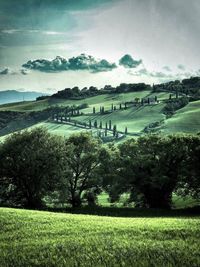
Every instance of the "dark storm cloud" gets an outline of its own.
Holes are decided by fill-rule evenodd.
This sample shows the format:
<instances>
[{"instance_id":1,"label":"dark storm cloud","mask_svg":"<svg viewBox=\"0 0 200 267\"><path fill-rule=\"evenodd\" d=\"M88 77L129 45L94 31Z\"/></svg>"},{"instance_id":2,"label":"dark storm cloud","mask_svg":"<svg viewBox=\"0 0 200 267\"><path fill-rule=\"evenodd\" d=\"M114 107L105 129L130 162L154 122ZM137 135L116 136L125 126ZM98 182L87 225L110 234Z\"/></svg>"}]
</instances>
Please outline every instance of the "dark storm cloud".
<instances>
[{"instance_id":1,"label":"dark storm cloud","mask_svg":"<svg viewBox=\"0 0 200 267\"><path fill-rule=\"evenodd\" d=\"M121 65L125 67L126 68L135 68L139 66L141 63L142 65L142 60L138 60L138 61L133 59L131 55L127 54L123 56L119 61L119 65Z\"/></svg>"},{"instance_id":2,"label":"dark storm cloud","mask_svg":"<svg viewBox=\"0 0 200 267\"><path fill-rule=\"evenodd\" d=\"M7 67L2 70L0 70L0 75L6 75L11 74L15 74L15 72L9 68Z\"/></svg>"},{"instance_id":3,"label":"dark storm cloud","mask_svg":"<svg viewBox=\"0 0 200 267\"><path fill-rule=\"evenodd\" d=\"M27 63L23 64L23 67L29 69L37 70L45 72L55 72L71 70L88 70L92 72L96 72L109 71L117 67L115 63L111 63L104 59L99 60L89 55L83 54L81 54L81 55L67 59L64 58L59 56L52 60L43 59L29 60Z\"/></svg>"},{"instance_id":4,"label":"dark storm cloud","mask_svg":"<svg viewBox=\"0 0 200 267\"><path fill-rule=\"evenodd\" d=\"M54 35L45 36L45 39L38 35L41 33L50 32L56 32L60 33L64 32L70 34L73 29L77 26L77 21L73 14L74 11L83 11L98 7L112 2L114 0L43 0L0 0L0 44L7 46L35 44L45 43L55 43L58 39L54 38ZM66 36L61 36L60 34L59 39L60 42L66 42Z\"/></svg>"}]
</instances>

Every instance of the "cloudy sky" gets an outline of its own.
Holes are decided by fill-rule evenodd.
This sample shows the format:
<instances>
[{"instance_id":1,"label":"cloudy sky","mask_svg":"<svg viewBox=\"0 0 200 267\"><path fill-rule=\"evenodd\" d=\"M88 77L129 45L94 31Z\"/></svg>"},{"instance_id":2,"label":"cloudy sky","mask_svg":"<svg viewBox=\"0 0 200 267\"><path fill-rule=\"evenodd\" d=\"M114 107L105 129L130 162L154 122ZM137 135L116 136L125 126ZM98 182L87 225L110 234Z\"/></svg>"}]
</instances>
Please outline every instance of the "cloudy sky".
<instances>
[{"instance_id":1,"label":"cloudy sky","mask_svg":"<svg viewBox=\"0 0 200 267\"><path fill-rule=\"evenodd\" d=\"M199 53L200 33L200 0L82 0L0 0L0 90L10 89L33 90L47 92L54 92L61 89L78 85L80 88L92 85L100 88L106 84L116 85L122 82L137 82L156 83L198 75L200 76L200 60Z\"/></svg>"}]
</instances>

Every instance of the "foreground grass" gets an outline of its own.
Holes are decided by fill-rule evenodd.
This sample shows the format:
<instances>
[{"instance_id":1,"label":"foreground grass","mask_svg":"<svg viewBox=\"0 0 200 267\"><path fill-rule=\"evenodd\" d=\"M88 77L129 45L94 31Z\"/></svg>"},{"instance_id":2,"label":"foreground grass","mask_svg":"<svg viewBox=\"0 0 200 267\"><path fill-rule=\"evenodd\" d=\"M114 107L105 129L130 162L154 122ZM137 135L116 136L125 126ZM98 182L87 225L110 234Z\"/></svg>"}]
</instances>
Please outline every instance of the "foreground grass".
<instances>
[{"instance_id":1,"label":"foreground grass","mask_svg":"<svg viewBox=\"0 0 200 267\"><path fill-rule=\"evenodd\" d=\"M66 214L35 211L30 211L0 208L0 266L6 267L9 266L75 266L186 266L200 266L200 254L199 250L200 242L200 222L199 217L153 218L121 218Z\"/></svg>"}]
</instances>

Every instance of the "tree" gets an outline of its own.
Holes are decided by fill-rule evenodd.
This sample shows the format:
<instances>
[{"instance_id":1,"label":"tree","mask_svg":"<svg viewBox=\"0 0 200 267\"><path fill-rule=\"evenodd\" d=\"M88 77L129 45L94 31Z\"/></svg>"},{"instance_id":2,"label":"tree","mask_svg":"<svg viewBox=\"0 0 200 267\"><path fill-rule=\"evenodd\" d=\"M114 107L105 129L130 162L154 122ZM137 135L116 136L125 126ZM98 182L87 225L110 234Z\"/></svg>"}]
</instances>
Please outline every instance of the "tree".
<instances>
[{"instance_id":1,"label":"tree","mask_svg":"<svg viewBox=\"0 0 200 267\"><path fill-rule=\"evenodd\" d=\"M93 114L97 113L96 112L95 107L93 107Z\"/></svg>"},{"instance_id":2,"label":"tree","mask_svg":"<svg viewBox=\"0 0 200 267\"><path fill-rule=\"evenodd\" d=\"M200 154L200 135L188 135L184 138L186 139L187 138L186 142L187 148L187 156L185 156L183 164L184 164L184 172L178 186L177 193L182 196L190 195L191 196L198 199L200 198L200 170L199 166Z\"/></svg>"},{"instance_id":3,"label":"tree","mask_svg":"<svg viewBox=\"0 0 200 267\"><path fill-rule=\"evenodd\" d=\"M110 119L109 121L109 130L113 129L112 128L112 123Z\"/></svg>"},{"instance_id":4,"label":"tree","mask_svg":"<svg viewBox=\"0 0 200 267\"><path fill-rule=\"evenodd\" d=\"M139 104L140 100L140 98L136 97L135 100L136 105Z\"/></svg>"},{"instance_id":5,"label":"tree","mask_svg":"<svg viewBox=\"0 0 200 267\"><path fill-rule=\"evenodd\" d=\"M117 128L115 124L113 127L113 136L115 137L117 132Z\"/></svg>"},{"instance_id":6,"label":"tree","mask_svg":"<svg viewBox=\"0 0 200 267\"><path fill-rule=\"evenodd\" d=\"M97 128L98 124L97 125L97 120L95 120L94 123L94 127Z\"/></svg>"},{"instance_id":7,"label":"tree","mask_svg":"<svg viewBox=\"0 0 200 267\"><path fill-rule=\"evenodd\" d=\"M2 146L0 153L1 171L0 183L4 186L4 192L8 192L5 199L5 195L0 197L1 198L7 201L12 205L19 205L28 208L40 208L43 204L42 199L49 191L53 191L59 183L59 178L61 171L63 150L62 150L64 143L62 138L49 134L44 128L36 128L30 131L26 131L15 133L6 139Z\"/></svg>"},{"instance_id":8,"label":"tree","mask_svg":"<svg viewBox=\"0 0 200 267\"><path fill-rule=\"evenodd\" d=\"M125 128L125 134L129 133L128 132L128 128L126 126Z\"/></svg>"},{"instance_id":9,"label":"tree","mask_svg":"<svg viewBox=\"0 0 200 267\"><path fill-rule=\"evenodd\" d=\"M152 208L170 208L171 204L172 193L177 187L183 173L185 167L183 163L185 158L187 155L187 138L180 136L170 136L166 137L154 136L148 136L144 137L140 137L137 141L133 140L130 140L120 145L121 159L119 163L121 162L121 168L120 175L124 178L124 182L127 186L127 190L131 190L131 192L135 192L144 196L144 201L143 205Z\"/></svg>"},{"instance_id":10,"label":"tree","mask_svg":"<svg viewBox=\"0 0 200 267\"><path fill-rule=\"evenodd\" d=\"M92 138L90 134L86 133L81 133L79 134L73 135L66 140L65 149L65 166L64 183L67 189L69 202L71 203L72 207L77 207L81 205L82 201L82 193L88 190L92 190L98 188L99 184L99 179L97 175L97 171L99 167L100 163L101 153L101 143L99 139Z\"/></svg>"}]
</instances>

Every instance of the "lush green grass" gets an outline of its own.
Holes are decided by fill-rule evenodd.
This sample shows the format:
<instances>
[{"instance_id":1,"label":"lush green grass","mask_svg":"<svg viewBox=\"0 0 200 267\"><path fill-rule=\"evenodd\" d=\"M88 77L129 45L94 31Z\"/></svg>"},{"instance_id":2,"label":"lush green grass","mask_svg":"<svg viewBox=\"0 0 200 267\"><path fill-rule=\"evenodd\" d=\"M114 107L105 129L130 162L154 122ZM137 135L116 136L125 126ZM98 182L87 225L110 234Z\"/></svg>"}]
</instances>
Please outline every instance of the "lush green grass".
<instances>
[{"instance_id":1,"label":"lush green grass","mask_svg":"<svg viewBox=\"0 0 200 267\"><path fill-rule=\"evenodd\" d=\"M190 196L182 197L175 194L173 194L172 200L172 204L173 208L178 209L180 209L192 207L200 205L200 200L195 199ZM127 205L127 202L129 195L125 193L120 197L119 201L113 204L110 203L108 194L106 192L102 192L99 196L98 194L98 204L101 206L106 207L115 206L119 207L128 206L133 206L133 204Z\"/></svg>"},{"instance_id":2,"label":"lush green grass","mask_svg":"<svg viewBox=\"0 0 200 267\"><path fill-rule=\"evenodd\" d=\"M199 217L171 218L122 218L106 217L83 215L61 214L37 211L30 211L0 208L0 266L4 267L49 266L68 266L134 266L138 267L147 266L200 266L200 254L199 250L200 242L200 222Z\"/></svg>"},{"instance_id":3,"label":"lush green grass","mask_svg":"<svg viewBox=\"0 0 200 267\"><path fill-rule=\"evenodd\" d=\"M0 106L0 110L8 110L28 112L35 110L36 111L52 106L59 105L59 106L76 105L86 103L90 106L82 111L84 115L76 118L77 121L85 122L97 120L98 123L102 122L105 128L105 123L111 120L113 125L116 124L118 130L123 132L126 126L128 128L129 138L133 135L141 134L145 127L152 123L160 121L165 121L158 130L160 130L165 134L180 132L187 132L191 133L200 131L200 124L199 120L200 112L200 101L190 103L185 107L176 112L176 113L172 118L165 120L165 116L162 111L165 104L162 101L156 105L137 107L132 107L125 110L118 110L108 114L103 115L92 113L94 107L96 108L96 112L98 113L101 106L104 106L105 111L111 110L111 106L112 104L119 108L119 103L122 103L126 101L131 101L138 97L140 98L145 97L154 97L155 93L153 94L149 91L144 91L140 92L135 92L129 93L100 95L82 100L47 99L39 101L33 101L10 104ZM33 126L44 126L51 132L63 136L68 136L75 132L84 131L84 129L68 125L58 124L48 122L43 122ZM11 122L5 129L1 130L1 135L5 135L16 130L16 122ZM159 100L169 99L169 94L164 92L156 94ZM24 120L20 122L21 124L21 129L30 127L30 122ZM96 130L92 129L95 136ZM0 141L4 139L0 137Z\"/></svg>"},{"instance_id":4,"label":"lush green grass","mask_svg":"<svg viewBox=\"0 0 200 267\"><path fill-rule=\"evenodd\" d=\"M87 99L75 100L53 99L48 99L37 101L29 101L0 105L0 111L6 110L17 111L25 112L42 110L49 107L57 105L60 106L76 105L80 105L84 103L86 103L91 107L85 111L91 112L94 105L98 111L100 106L104 106L106 111L106 109L110 109L112 104L117 105L124 102L133 100L136 98L141 98L151 96L149 97L154 97L155 94L151 94L151 92L149 91L142 91L140 92L123 93L119 94L108 94L91 97L85 98ZM160 100L162 100L169 97L169 93L160 93L156 94Z\"/></svg>"},{"instance_id":5,"label":"lush green grass","mask_svg":"<svg viewBox=\"0 0 200 267\"><path fill-rule=\"evenodd\" d=\"M200 100L198 101L192 102L183 108L177 111L175 115L171 118L167 120L166 121L166 125L164 131L166 133L186 132L190 133L193 132L200 132Z\"/></svg>"}]
</instances>

